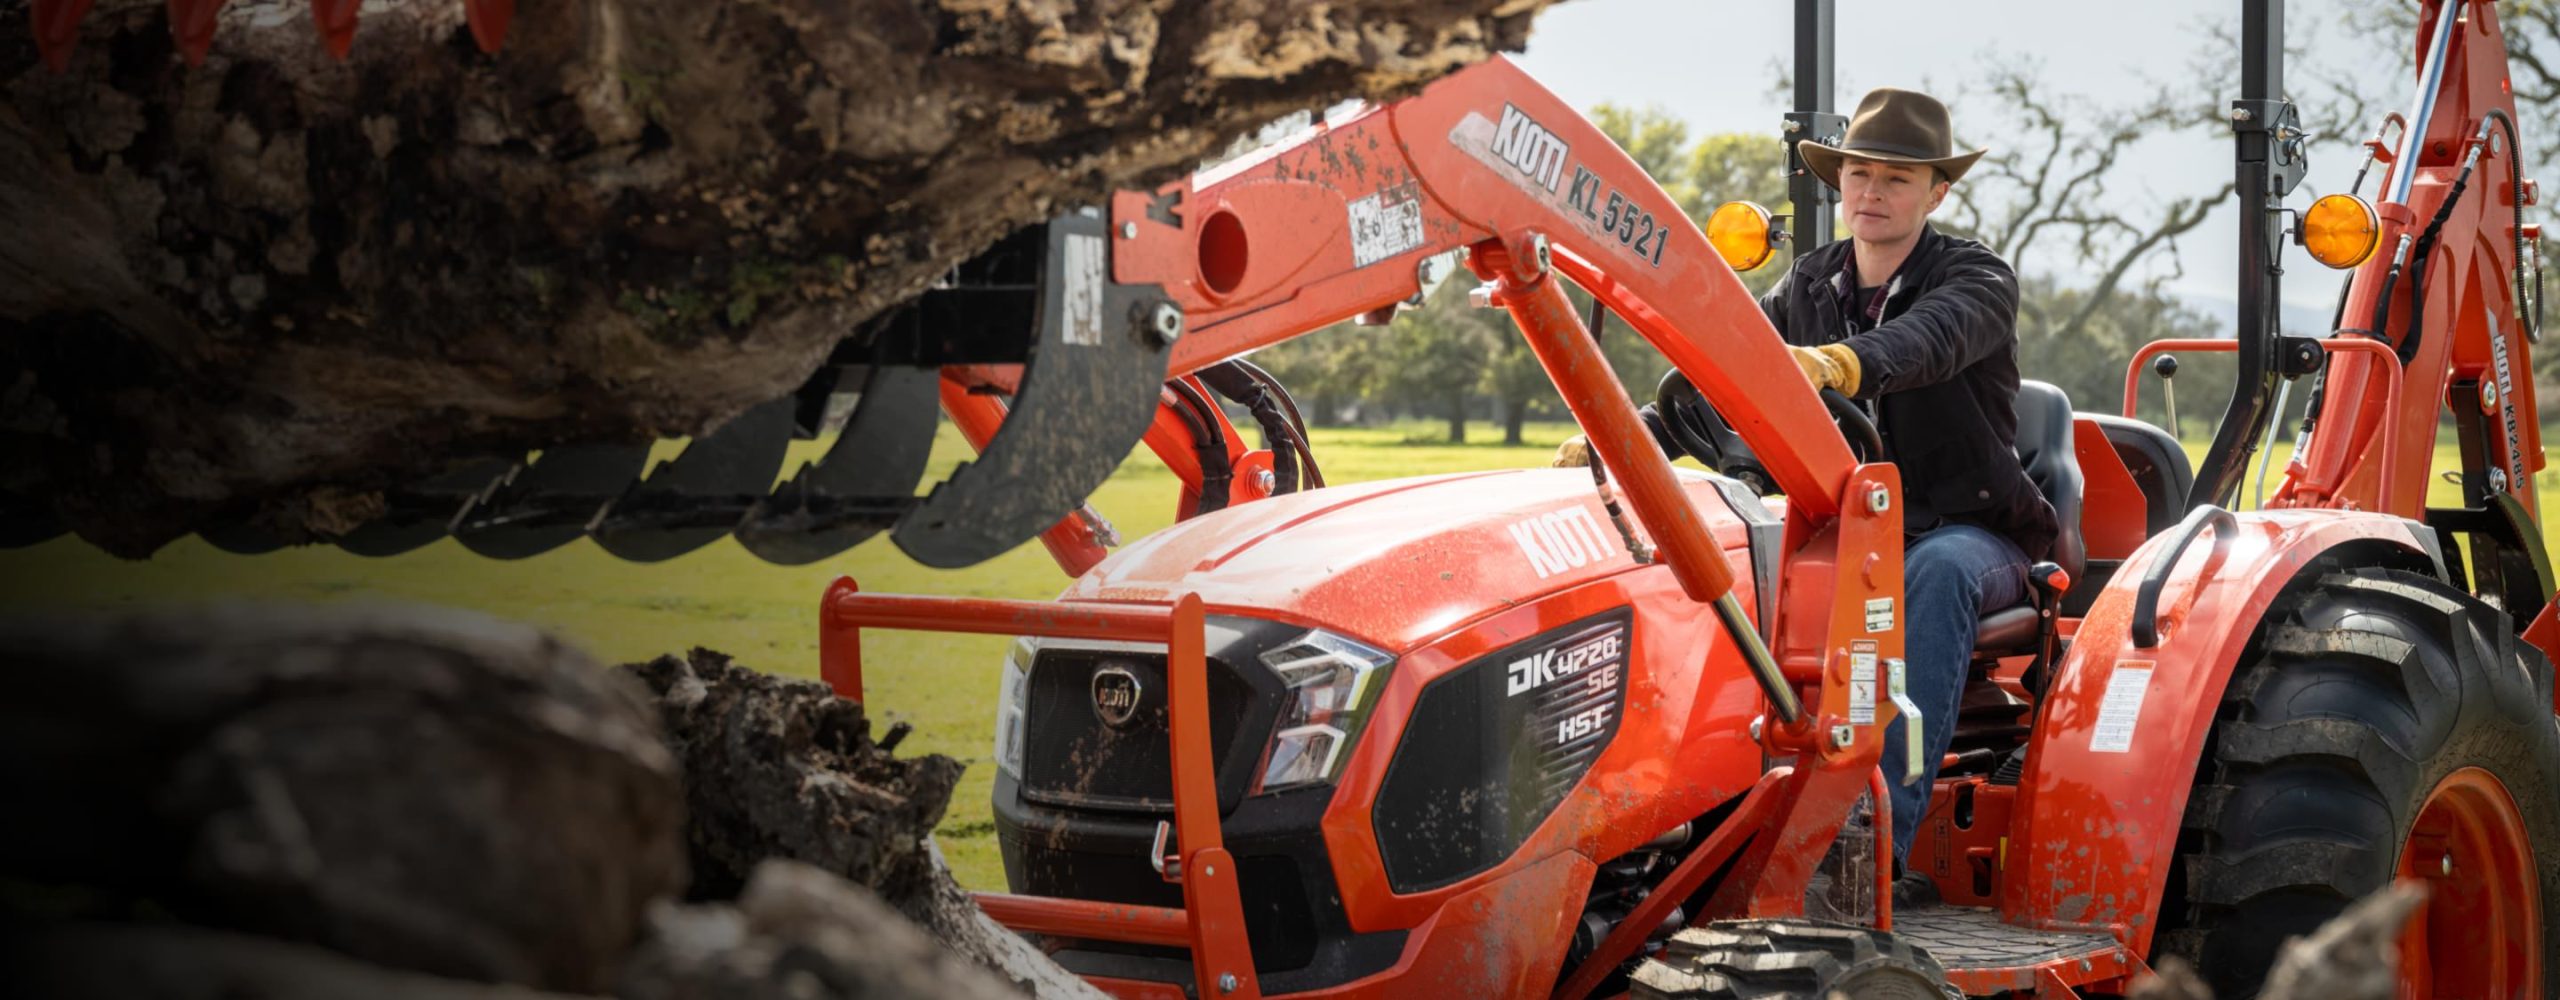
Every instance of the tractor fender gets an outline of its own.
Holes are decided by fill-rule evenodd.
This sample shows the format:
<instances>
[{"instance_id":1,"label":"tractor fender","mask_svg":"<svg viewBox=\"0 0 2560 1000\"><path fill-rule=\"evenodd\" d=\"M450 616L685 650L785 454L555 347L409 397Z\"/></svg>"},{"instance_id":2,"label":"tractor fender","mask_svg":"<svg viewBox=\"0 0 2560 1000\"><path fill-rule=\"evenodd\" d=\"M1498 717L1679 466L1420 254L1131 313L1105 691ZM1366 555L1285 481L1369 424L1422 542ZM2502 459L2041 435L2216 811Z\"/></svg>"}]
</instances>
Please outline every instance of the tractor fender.
<instances>
[{"instance_id":1,"label":"tractor fender","mask_svg":"<svg viewBox=\"0 0 2560 1000\"><path fill-rule=\"evenodd\" d=\"M2002 852L2000 909L2011 923L2040 928L2106 931L2146 955L2155 932L2191 787L2223 692L2269 610L2294 581L2346 566L2391 566L2444 577L2441 549L2433 532L2408 519L2375 512L2274 510L2234 513L2227 546L2208 530L2173 555L2182 530L2155 535L2127 559L2083 619L2036 712L2013 825ZM2158 594L2156 646L2137 646L2134 620L2140 582L2153 565L2165 558L2177 559Z\"/></svg>"}]
</instances>

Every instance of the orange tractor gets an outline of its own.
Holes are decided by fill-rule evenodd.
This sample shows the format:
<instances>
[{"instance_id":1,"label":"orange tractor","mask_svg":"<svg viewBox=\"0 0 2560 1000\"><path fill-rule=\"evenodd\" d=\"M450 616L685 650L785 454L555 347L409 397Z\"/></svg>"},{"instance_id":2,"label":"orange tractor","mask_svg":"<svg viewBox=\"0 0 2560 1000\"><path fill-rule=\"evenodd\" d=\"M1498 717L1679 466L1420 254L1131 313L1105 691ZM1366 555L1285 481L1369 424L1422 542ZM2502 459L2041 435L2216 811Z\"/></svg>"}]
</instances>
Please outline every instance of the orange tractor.
<instances>
[{"instance_id":1,"label":"orange tractor","mask_svg":"<svg viewBox=\"0 0 2560 1000\"><path fill-rule=\"evenodd\" d=\"M2087 996L2120 994L2161 955L2192 959L2227 998L2253 994L2278 945L2398 879L2430 890L2402 940L2403 996L2559 996L2560 742L2549 657L2560 640L2532 482L2542 462L2529 364L2537 284L2497 10L2485 0L2426 0L2416 43L2416 96L2393 141L2375 137L2381 195L2326 198L2289 227L2282 200L2303 174L2303 131L2281 92L2281 0L2249 0L2244 11L2242 96L2232 104L2243 268L2236 339L2152 345L2133 361L2123 416L2075 411L2056 389L2031 383L2019 394L2019 459L2063 518L2065 537L2029 602L1982 618L1975 678L1909 862L1935 879L1944 904L1898 911L1879 886L1861 926L1803 919L1810 884L1881 885L1890 855L1878 751L1900 709L1905 491L1859 408L1810 389L1727 262L1774 246L1766 214L1732 208L1704 233L1602 133L1507 61L1479 65L1398 104L1335 112L1295 140L1051 226L1033 365L945 367L942 401L976 443L1007 427L1004 401L1081 351L1142 350L1169 375L1143 439L1185 480L1183 522L1107 555L1096 519L1069 515L1041 537L1075 581L1056 603L871 595L841 580L823 601L823 675L858 699L864 629L1016 634L997 703L995 811L1010 885L983 908L1120 997L1379 996ZM1291 409L1240 356L1345 319L1382 320L1459 267L1484 282L1483 303L1509 311L1593 445L1595 468L1454 474L1320 489ZM1744 445L1695 456L1754 479L1674 468L1564 293L1570 281L1677 367L1666 403L1711 406ZM2239 384L2199 469L2169 433L2131 418L2136 371L2162 350L2236 352ZM2280 241L2292 227L2349 280L2330 336L2286 337L2275 328ZM2263 509L2229 510L2291 384L2314 393L2308 427ZM1828 4L1801 2L1798 135L1828 131ZM2448 410L2462 446L2460 506L2425 507L2431 445ZM1210 396L1252 401L1273 447L1249 449ZM1827 236L1822 203L1800 188L1798 245Z\"/></svg>"},{"instance_id":2,"label":"orange tractor","mask_svg":"<svg viewBox=\"0 0 2560 1000\"><path fill-rule=\"evenodd\" d=\"M997 702L995 811L1012 893L980 897L991 916L1047 942L1058 961L1118 996L2085 996L2121 994L2160 955L2195 961L2226 998L2252 995L2279 944L2395 880L2429 889L2401 944L2404 997L2558 996L2560 745L2550 658L2560 642L2533 481L2543 463L2530 368L2540 284L2498 16L2489 0L2422 0L2412 104L2368 144L2380 196L2331 196L2286 224L2306 139L2282 91L2282 0L2245 0L2235 134L2241 274L2235 339L2150 345L2129 366L2122 416L2075 411L2059 391L2029 382L2018 395L2018 456L2065 531L2029 602L1982 617L1971 691L1909 855L1945 902L1896 912L1885 884L1893 845L1879 751L1902 707L1903 499L1909 490L1859 407L1809 388L1732 270L1779 245L1765 211L1731 205L1703 232L1608 138L1512 65L1496 59L1393 105L1341 110L1281 146L1024 231L854 339L801 396L752 409L643 481L647 445L572 446L465 470L401 494L338 545L388 555L452 534L477 553L520 558L587 536L626 559L662 560L728 535L775 563L823 560L883 531L920 562L964 566L1038 536L1074 582L1056 603L868 595L842 579L822 603L822 674L858 700L865 628L1015 634ZM1326 488L1288 396L1244 354L1347 319L1382 321L1463 268L1513 317L1593 446L1592 468L1456 475ZM2139 370L2169 350L2234 352L2240 379L2199 469L2170 433L2131 418ZM1184 480L1180 525L1123 547L1082 500L1141 439ZM1595 327L1611 313L1673 363L1657 413L1706 413L1667 455L1595 345ZM2282 336L2274 320L2287 229L2330 265L2352 268L2328 336ZM1795 136L1832 137L1829 0L1798 0ZM2307 379L2312 404L2280 485L2258 510L2229 510L2291 387ZM784 452L858 366L862 398L827 457L770 492ZM918 499L937 403L982 455ZM2426 507L2432 445L2448 413L2463 456L2457 506ZM87 0L35 0L36 39L59 67ZM170 0L182 51L200 58L222 0ZM1827 197L1797 169L1798 250L1829 238ZM506 31L509 0L470 0L474 38L493 48ZM1851 897L1857 924L1805 920L1814 885ZM342 52L360 4L322 0L314 19ZM1272 447L1250 449L1213 397L1249 408ZM1596 300L1587 324L1563 292L1568 281ZM271 542L208 536L242 552Z\"/></svg>"}]
</instances>

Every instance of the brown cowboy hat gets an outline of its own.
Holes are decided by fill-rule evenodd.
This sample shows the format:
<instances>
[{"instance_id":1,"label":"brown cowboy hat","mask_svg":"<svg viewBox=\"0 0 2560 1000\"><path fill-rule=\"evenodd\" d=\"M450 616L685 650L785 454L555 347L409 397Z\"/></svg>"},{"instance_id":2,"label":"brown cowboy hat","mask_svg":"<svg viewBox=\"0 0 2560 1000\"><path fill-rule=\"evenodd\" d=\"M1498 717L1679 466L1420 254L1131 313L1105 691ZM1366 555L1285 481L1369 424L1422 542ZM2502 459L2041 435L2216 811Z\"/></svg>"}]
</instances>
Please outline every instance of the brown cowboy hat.
<instances>
[{"instance_id":1,"label":"brown cowboy hat","mask_svg":"<svg viewBox=\"0 0 2560 1000\"><path fill-rule=\"evenodd\" d=\"M1850 119L1842 144L1835 146L1808 139L1798 141L1797 150L1811 173L1827 185L1839 188L1838 173L1844 158L1851 157L1872 161L1935 167L1951 181L1960 178L1987 150L1955 153L1953 147L1949 113L1943 103L1925 94L1893 88L1879 88L1867 93Z\"/></svg>"}]
</instances>

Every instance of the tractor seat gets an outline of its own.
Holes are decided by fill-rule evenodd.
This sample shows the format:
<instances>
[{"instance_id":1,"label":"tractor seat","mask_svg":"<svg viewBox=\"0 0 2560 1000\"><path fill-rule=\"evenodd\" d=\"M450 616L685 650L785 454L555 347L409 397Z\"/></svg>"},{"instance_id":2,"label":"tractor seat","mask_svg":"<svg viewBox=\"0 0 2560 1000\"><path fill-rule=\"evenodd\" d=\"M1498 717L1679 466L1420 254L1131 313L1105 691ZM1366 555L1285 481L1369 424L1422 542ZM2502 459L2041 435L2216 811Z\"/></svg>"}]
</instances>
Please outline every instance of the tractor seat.
<instances>
[{"instance_id":1,"label":"tractor seat","mask_svg":"<svg viewBox=\"0 0 2560 1000\"><path fill-rule=\"evenodd\" d=\"M2021 381L2015 400L2017 453L2025 472L2056 512L2059 528L2049 560L2073 580L2079 579L2086 565L2081 519L2084 480L2076 460L2072 406L2066 394L2056 386L2038 381ZM2044 601L2059 601L2061 594L2045 594L2041 581L2034 581L2026 602L1982 614L1977 627L1975 659L1979 661L2038 652L2045 635L2041 622Z\"/></svg>"}]
</instances>

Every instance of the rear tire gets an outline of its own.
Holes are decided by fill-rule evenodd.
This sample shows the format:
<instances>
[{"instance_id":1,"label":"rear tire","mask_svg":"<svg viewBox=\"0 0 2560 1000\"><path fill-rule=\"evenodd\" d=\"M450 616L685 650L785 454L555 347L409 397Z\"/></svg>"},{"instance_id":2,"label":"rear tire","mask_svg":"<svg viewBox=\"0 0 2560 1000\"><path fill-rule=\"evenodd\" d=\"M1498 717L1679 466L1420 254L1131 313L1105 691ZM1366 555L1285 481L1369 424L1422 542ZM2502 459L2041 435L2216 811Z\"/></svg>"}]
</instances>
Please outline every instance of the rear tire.
<instances>
[{"instance_id":1,"label":"rear tire","mask_svg":"<svg viewBox=\"0 0 2560 1000\"><path fill-rule=\"evenodd\" d=\"M2560 726L2554 726L2551 667L2540 653L2515 638L2506 614L2433 579L2405 572L2368 569L2329 575L2277 606L2246 664L2227 689L2187 808L2157 951L2194 962L2224 1000L2255 997L2278 950L2289 936L2306 935L2357 899L2387 886L2401 867L2417 820L2450 775L2475 768L2495 778L2513 800L2506 820L2527 846L2560 844ZM2560 865L2543 860L2511 879L2518 892L2538 895L2539 915L2560 916ZM2532 942L2545 976L2560 975L2560 951L2530 916ZM2475 879L2497 886L2496 866L2483 862ZM2439 967L2456 956L2430 956Z\"/></svg>"},{"instance_id":2,"label":"rear tire","mask_svg":"<svg viewBox=\"0 0 2560 1000\"><path fill-rule=\"evenodd\" d=\"M1647 960L1633 976L1630 996L1646 1000L1765 1000L1844 996L1865 1000L1944 1000L1951 996L1940 964L1924 949L1874 929L1802 921L1757 920L1719 922L1679 931L1656 957Z\"/></svg>"}]
</instances>

